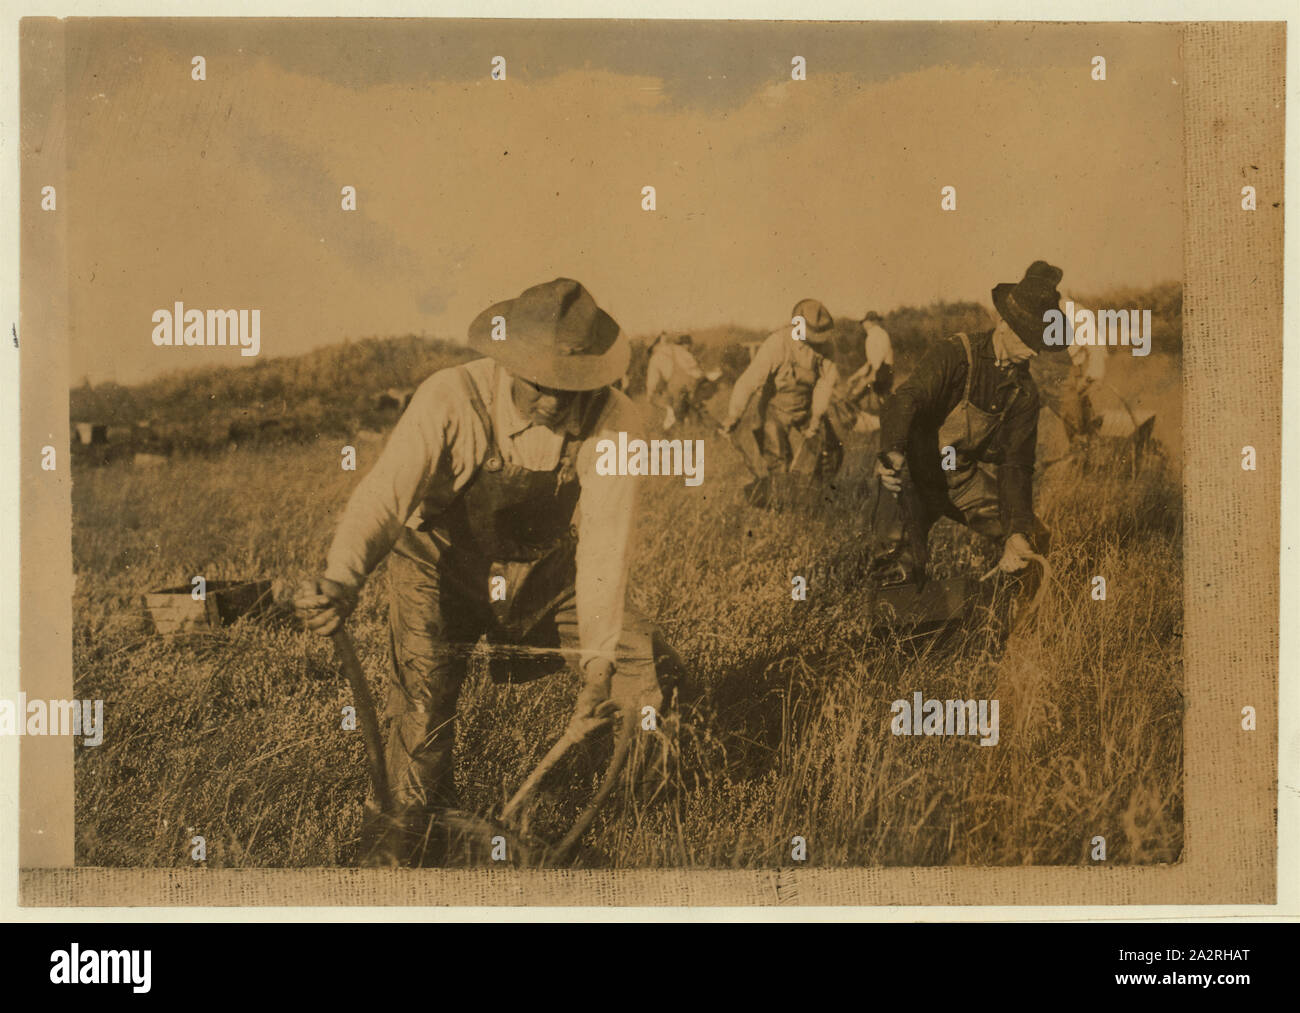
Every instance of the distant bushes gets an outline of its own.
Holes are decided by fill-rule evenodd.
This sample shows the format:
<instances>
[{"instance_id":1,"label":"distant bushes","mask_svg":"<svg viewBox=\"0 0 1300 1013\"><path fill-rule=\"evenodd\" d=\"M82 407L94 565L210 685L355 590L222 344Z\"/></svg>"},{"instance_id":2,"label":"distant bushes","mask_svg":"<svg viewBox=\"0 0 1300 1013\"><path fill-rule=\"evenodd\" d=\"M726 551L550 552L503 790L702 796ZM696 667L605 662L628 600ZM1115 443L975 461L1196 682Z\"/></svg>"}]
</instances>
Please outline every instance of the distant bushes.
<instances>
[{"instance_id":1,"label":"distant bushes","mask_svg":"<svg viewBox=\"0 0 1300 1013\"><path fill-rule=\"evenodd\" d=\"M889 333L897 361L903 370L909 370L933 341L961 332L972 333L990 329L996 324L987 308L976 302L939 302L923 307L900 307L883 314L882 326ZM1182 287L1180 282L1168 282L1147 289L1121 288L1097 294L1075 295L1076 307L1095 309L1150 309L1152 313L1152 351L1182 356ZM836 326L836 361L842 375L855 371L865 362L862 332L856 320L840 320Z\"/></svg>"},{"instance_id":2,"label":"distant bushes","mask_svg":"<svg viewBox=\"0 0 1300 1013\"><path fill-rule=\"evenodd\" d=\"M390 388L413 388L433 372L477 357L464 345L411 335L394 338L370 338L322 348L297 357L261 359L249 366L210 367L169 374L130 388L111 383L75 388L70 393L71 420L110 424L109 445L74 449L80 459L106 460L132 452L201 454L218 452L234 444L278 445L354 435L360 429L386 430L396 421L401 409L378 405L379 395ZM931 342L961 331L976 332L994 325L987 310L977 302L937 302L924 307L903 306L884 314L883 325L891 337L899 370L908 372ZM1076 298L1077 305L1093 308L1151 308L1154 352L1182 355L1182 286L1174 281L1147 289L1125 288ZM696 356L704 370L722 369L724 382L732 383L750 361L749 346L763 340L769 332L730 324L691 330ZM835 321L835 360L843 377L857 370L864 360L862 331L856 318L844 317ZM633 338L625 388L633 396L643 395L652 334ZM674 339L683 331L668 331Z\"/></svg>"},{"instance_id":3,"label":"distant bushes","mask_svg":"<svg viewBox=\"0 0 1300 1013\"><path fill-rule=\"evenodd\" d=\"M378 396L388 388L413 388L434 371L477 357L464 346L439 340L408 336L388 339L371 338L318 349L301 356L266 359L244 367L210 367L169 374L130 388L111 383L75 388L70 392L70 410L73 421L94 421L134 427L130 441L132 450L159 453L213 453L235 444L271 445L303 442L321 437L344 437L364 428L382 429L393 425L401 409L376 407ZM78 456L110 456L121 449L88 448Z\"/></svg>"}]
</instances>

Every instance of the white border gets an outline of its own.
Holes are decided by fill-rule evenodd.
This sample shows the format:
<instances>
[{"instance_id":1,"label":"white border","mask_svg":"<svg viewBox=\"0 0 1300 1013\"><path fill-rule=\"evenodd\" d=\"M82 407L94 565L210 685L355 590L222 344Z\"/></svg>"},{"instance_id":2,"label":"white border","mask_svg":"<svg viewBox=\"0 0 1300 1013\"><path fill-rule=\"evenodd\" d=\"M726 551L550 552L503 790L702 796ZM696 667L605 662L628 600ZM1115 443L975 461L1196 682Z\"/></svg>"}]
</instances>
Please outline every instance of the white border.
<instances>
[{"instance_id":1,"label":"white border","mask_svg":"<svg viewBox=\"0 0 1300 1013\"><path fill-rule=\"evenodd\" d=\"M18 689L18 369L9 328L18 320L19 184L18 18L26 16L357 17L573 18L826 20L1289 21L1295 1L1218 4L1201 1L1054 2L1046 15L1042 3L891 0L870 4L830 0L702 0L634 4L621 0L552 0L543 8L518 0L462 0L444 3L374 2L350 7L335 0L278 2L66 0L62 3L5 4L0 27L0 222L0 331L0 420L0 473L12 478L0 484L0 519L5 535L0 560L0 626L0 695L15 699ZM480 921L762 921L766 922L839 921L1246 921L1300 920L1300 772L1300 684L1288 675L1288 664L1300 659L1300 624L1282 622L1280 647L1279 806L1278 904L1274 905L1192 906L713 908L433 908L419 907L21 908L17 906L18 737L0 737L0 917L15 922ZM1286 424L1300 381L1300 365L1289 347L1297 332L1296 264L1300 262L1295 215L1290 215L1284 232L1286 257L1281 517L1281 616L1293 615L1300 604L1299 525L1292 511L1300 494L1300 449ZM1296 110L1300 105L1300 36L1288 22L1286 193L1299 193Z\"/></svg>"}]
</instances>

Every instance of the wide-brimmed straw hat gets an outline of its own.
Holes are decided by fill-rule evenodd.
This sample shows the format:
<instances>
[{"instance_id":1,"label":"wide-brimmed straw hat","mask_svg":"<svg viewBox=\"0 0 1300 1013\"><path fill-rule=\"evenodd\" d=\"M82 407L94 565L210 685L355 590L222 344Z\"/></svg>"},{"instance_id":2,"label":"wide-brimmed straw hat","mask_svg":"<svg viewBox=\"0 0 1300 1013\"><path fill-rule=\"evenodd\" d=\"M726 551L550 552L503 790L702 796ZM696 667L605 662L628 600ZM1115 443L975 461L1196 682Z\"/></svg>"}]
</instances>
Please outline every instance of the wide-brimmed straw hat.
<instances>
[{"instance_id":1,"label":"wide-brimmed straw hat","mask_svg":"<svg viewBox=\"0 0 1300 1013\"><path fill-rule=\"evenodd\" d=\"M992 291L992 300L997 311L1021 340L1033 350L1058 347L1046 344L1044 334L1047 323L1044 319L1046 311L1058 309L1061 298L1057 286L1064 274L1061 270L1043 261L1034 261L1027 270L1021 282L997 284Z\"/></svg>"},{"instance_id":2,"label":"wide-brimmed straw hat","mask_svg":"<svg viewBox=\"0 0 1300 1013\"><path fill-rule=\"evenodd\" d=\"M469 347L499 362L508 371L539 386L572 391L594 390L611 384L625 374L630 358L630 344L615 320L598 307L590 293L578 281L562 278L528 288L516 298L494 304L480 313L468 328ZM493 340L493 317L500 317L505 321L504 339Z\"/></svg>"}]
</instances>

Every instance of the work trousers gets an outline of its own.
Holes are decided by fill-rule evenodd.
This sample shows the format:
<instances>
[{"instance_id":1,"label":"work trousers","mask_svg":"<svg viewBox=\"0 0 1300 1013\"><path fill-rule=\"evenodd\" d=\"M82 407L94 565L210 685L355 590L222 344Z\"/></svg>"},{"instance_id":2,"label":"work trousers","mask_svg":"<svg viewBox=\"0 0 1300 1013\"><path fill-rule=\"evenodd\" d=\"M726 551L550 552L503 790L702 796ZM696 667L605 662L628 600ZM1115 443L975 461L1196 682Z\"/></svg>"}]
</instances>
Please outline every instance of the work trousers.
<instances>
[{"instance_id":1,"label":"work trousers","mask_svg":"<svg viewBox=\"0 0 1300 1013\"><path fill-rule=\"evenodd\" d=\"M803 435L802 428L807 422L807 413L795 414L783 411L770 402L761 408L756 394L741 417L734 440L752 474L758 479L794 473L809 475L814 478L830 478L837 474L843 462L843 446L828 417L823 419L814 437L810 440Z\"/></svg>"},{"instance_id":2,"label":"work trousers","mask_svg":"<svg viewBox=\"0 0 1300 1013\"><path fill-rule=\"evenodd\" d=\"M394 799L399 807L456 807L453 756L457 702L471 653L482 636L488 639L490 673L495 681L525 682L559 671L567 664L577 672L579 643L571 566L555 567L553 578L518 582L508 576L509 595L518 590L525 600L511 601L499 612L490 599L489 582L495 568L492 561L463 555L428 533L406 527L389 557L390 631L393 667L386 716L392 719L387 746L387 772ZM648 705L662 709L682 670L680 660L646 618L628 606L617 651L610 695L623 709Z\"/></svg>"}]
</instances>

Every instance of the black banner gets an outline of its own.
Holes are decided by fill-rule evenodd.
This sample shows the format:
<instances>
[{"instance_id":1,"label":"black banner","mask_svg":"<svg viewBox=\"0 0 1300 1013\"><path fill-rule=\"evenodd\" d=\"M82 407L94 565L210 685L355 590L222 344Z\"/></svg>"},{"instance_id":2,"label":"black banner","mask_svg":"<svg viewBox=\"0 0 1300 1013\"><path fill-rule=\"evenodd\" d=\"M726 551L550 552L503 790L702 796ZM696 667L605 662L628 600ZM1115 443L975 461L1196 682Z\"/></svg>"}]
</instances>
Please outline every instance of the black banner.
<instances>
[{"instance_id":1,"label":"black banner","mask_svg":"<svg viewBox=\"0 0 1300 1013\"><path fill-rule=\"evenodd\" d=\"M704 989L732 1002L751 994L769 1004L788 992L793 1002L832 990L880 995L901 990L917 999L983 995L986 1000L1160 990L1177 1003L1190 991L1213 994L1221 1003L1240 999L1240 990L1282 986L1297 948L1296 924L1237 923L1065 924L915 924L809 923L784 919L764 924L693 920L689 922L243 923L10 924L3 927L5 978L19 992L61 992L74 1002L110 992L128 1001L179 998L206 1002L274 995L329 1001L414 992L481 1003L571 1001L582 991L594 1002L615 1001L616 990L683 991L673 1001L700 1001Z\"/></svg>"}]
</instances>

